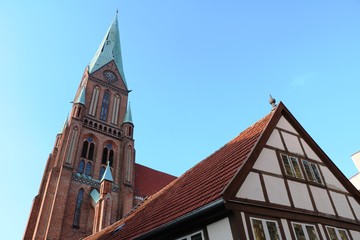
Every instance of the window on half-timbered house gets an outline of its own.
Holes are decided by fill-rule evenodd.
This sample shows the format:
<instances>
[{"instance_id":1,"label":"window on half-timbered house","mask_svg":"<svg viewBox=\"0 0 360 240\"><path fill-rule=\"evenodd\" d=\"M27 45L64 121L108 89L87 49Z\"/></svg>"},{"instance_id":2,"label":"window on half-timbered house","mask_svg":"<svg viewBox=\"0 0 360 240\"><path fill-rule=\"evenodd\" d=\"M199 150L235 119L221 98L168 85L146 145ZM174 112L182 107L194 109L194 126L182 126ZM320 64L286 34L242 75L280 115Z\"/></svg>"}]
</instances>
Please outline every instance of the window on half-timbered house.
<instances>
[{"instance_id":1,"label":"window on half-timbered house","mask_svg":"<svg viewBox=\"0 0 360 240\"><path fill-rule=\"evenodd\" d=\"M254 239L259 240L269 240L267 239L276 240L281 240L280 230L279 229L278 224L276 221L264 219L254 218L250 218L251 221L252 231Z\"/></svg>"}]
</instances>

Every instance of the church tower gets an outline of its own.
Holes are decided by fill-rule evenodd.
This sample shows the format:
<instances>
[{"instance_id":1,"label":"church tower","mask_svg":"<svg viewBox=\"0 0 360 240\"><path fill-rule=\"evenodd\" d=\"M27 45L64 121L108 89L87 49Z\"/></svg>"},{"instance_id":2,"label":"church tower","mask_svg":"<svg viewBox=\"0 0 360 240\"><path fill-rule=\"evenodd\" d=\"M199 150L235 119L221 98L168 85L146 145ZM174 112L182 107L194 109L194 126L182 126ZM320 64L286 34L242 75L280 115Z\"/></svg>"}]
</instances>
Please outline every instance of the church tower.
<instances>
[{"instance_id":1,"label":"church tower","mask_svg":"<svg viewBox=\"0 0 360 240\"><path fill-rule=\"evenodd\" d=\"M116 16L110 26L96 53L85 70L72 104L72 109L61 130L57 135L54 147L47 161L38 195L35 197L25 233L24 239L79 239L103 228L115 222L132 209L133 205L135 150L134 151L133 126L130 106L128 106L128 98L129 92L124 73L122 61L117 16Z\"/></svg>"}]
</instances>

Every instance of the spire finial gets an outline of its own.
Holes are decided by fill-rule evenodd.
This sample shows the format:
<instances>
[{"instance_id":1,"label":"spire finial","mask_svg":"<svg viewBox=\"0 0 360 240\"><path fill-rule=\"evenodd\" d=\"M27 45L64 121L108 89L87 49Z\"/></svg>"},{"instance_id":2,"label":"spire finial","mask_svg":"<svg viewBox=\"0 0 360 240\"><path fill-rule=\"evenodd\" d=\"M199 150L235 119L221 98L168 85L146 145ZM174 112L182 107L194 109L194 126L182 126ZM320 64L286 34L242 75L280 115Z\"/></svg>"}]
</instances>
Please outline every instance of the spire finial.
<instances>
[{"instance_id":1,"label":"spire finial","mask_svg":"<svg viewBox=\"0 0 360 240\"><path fill-rule=\"evenodd\" d=\"M272 105L272 109L274 109L276 106L276 99L273 98L271 94L270 95L269 103Z\"/></svg>"},{"instance_id":2,"label":"spire finial","mask_svg":"<svg viewBox=\"0 0 360 240\"><path fill-rule=\"evenodd\" d=\"M116 15L118 15L118 8L116 11Z\"/></svg>"}]
</instances>

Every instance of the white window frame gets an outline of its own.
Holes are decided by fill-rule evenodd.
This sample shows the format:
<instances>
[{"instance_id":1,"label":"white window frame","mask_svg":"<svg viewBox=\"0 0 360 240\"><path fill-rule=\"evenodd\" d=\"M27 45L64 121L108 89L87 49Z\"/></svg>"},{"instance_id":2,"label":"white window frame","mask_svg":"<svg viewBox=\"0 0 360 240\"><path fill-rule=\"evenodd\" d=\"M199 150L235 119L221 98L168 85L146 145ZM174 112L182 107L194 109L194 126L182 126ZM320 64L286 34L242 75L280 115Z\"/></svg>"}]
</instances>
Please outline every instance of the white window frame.
<instances>
[{"instance_id":1,"label":"white window frame","mask_svg":"<svg viewBox=\"0 0 360 240\"><path fill-rule=\"evenodd\" d=\"M304 233L305 237L306 240L311 240L309 236L308 232L306 228L308 226L310 226L314 228L316 232L317 238L318 239L320 240L318 229L317 230L316 225L312 224L303 223L297 222L292 222L292 228L295 238L298 239L296 235L295 229L294 228L294 224L302 225L301 226Z\"/></svg>"},{"instance_id":2,"label":"white window frame","mask_svg":"<svg viewBox=\"0 0 360 240\"><path fill-rule=\"evenodd\" d=\"M301 168L299 161L299 159L297 157L281 153L280 155L282 164L284 168L285 175L287 176L296 178L300 179L304 179L304 175ZM292 173L294 175L292 176L287 174L286 167L283 158L284 155L286 157ZM294 160L296 161L300 171L301 177L300 177L296 175L296 171L292 160Z\"/></svg>"},{"instance_id":3,"label":"white window frame","mask_svg":"<svg viewBox=\"0 0 360 240\"><path fill-rule=\"evenodd\" d=\"M306 175L308 181L324 185L324 182L321 176L319 168L317 164L312 162L305 159L303 159L302 162L305 171L305 175ZM313 179L314 180L309 179L308 173L307 172L305 168L305 162L309 163L308 164L311 175L311 176ZM313 167L315 167L315 168L317 172L318 177L319 175L320 183L318 180L316 176L316 174Z\"/></svg>"},{"instance_id":4,"label":"white window frame","mask_svg":"<svg viewBox=\"0 0 360 240\"><path fill-rule=\"evenodd\" d=\"M203 231L201 230L196 232L195 232L188 235L184 236L180 238L175 239L178 240L191 240L191 237L196 235L200 233L202 238L202 240L205 240Z\"/></svg>"},{"instance_id":5,"label":"white window frame","mask_svg":"<svg viewBox=\"0 0 360 240\"><path fill-rule=\"evenodd\" d=\"M268 228L266 223L268 222L272 222L276 224L277 231L279 238L279 240L282 240L281 232L278 221L274 220L258 218L254 217L250 217L251 228L253 236L255 237L254 227L253 224L253 220L258 220L262 222L263 230L264 228L265 238L268 240L270 240L271 239Z\"/></svg>"},{"instance_id":6,"label":"white window frame","mask_svg":"<svg viewBox=\"0 0 360 240\"><path fill-rule=\"evenodd\" d=\"M330 237L330 234L328 229L331 228L335 230L336 236L338 240L342 240L341 236L340 235L339 231L344 231L346 235L347 239L351 240L350 239L350 238L347 230L345 229L335 227L331 226L326 226L326 230L329 237Z\"/></svg>"}]
</instances>

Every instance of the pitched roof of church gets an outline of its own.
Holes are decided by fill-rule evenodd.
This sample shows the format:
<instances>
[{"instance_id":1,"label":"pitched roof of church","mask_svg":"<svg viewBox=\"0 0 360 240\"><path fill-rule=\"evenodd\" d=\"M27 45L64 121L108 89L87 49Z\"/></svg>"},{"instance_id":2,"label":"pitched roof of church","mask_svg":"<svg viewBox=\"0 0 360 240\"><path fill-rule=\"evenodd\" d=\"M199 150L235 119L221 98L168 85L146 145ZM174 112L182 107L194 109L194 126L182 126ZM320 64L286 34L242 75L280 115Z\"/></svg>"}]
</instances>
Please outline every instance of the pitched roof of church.
<instances>
[{"instance_id":1,"label":"pitched roof of church","mask_svg":"<svg viewBox=\"0 0 360 240\"><path fill-rule=\"evenodd\" d=\"M174 180L176 179L176 177L147 167L136 163L135 166L135 174L134 189L134 193L136 196L147 197L157 192L170 183Z\"/></svg>"},{"instance_id":2,"label":"pitched roof of church","mask_svg":"<svg viewBox=\"0 0 360 240\"><path fill-rule=\"evenodd\" d=\"M120 40L119 33L117 15L116 15L112 23L104 37L97 51L88 66L88 70L90 74L101 68L103 66L114 60L115 63L123 81L126 87L127 86L124 73L122 59Z\"/></svg>"},{"instance_id":3,"label":"pitched roof of church","mask_svg":"<svg viewBox=\"0 0 360 240\"><path fill-rule=\"evenodd\" d=\"M241 167L243 166L275 112L279 110L275 110L248 128L235 138L217 151L199 163L161 190L147 199L136 209L123 219L95 234L87 239L132 239L138 236L158 228L185 215L195 211L205 206L210 205L222 199L225 190Z\"/></svg>"}]
</instances>

